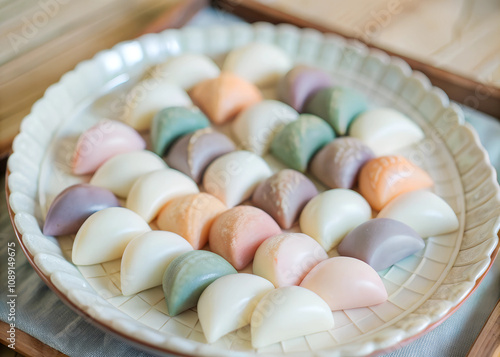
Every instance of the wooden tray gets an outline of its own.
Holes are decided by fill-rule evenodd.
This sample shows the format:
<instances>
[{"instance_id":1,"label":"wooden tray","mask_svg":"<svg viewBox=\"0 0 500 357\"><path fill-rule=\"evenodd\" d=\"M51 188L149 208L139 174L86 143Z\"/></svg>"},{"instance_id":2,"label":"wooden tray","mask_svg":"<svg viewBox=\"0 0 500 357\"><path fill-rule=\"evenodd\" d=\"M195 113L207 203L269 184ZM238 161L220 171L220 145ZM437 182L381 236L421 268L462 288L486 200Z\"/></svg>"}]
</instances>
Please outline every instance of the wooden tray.
<instances>
[{"instance_id":1,"label":"wooden tray","mask_svg":"<svg viewBox=\"0 0 500 357\"><path fill-rule=\"evenodd\" d=\"M500 302L499 300L496 306L487 321L482 330L468 354L468 357L480 356L487 357L500 357Z\"/></svg>"},{"instance_id":2,"label":"wooden tray","mask_svg":"<svg viewBox=\"0 0 500 357\"><path fill-rule=\"evenodd\" d=\"M308 27L324 32L335 33L347 38L356 39L374 48L379 48L392 55L402 58L415 70L423 72L431 81L433 85L443 89L451 99L498 118L500 118L500 87L478 81L445 69L434 66L385 47L377 46L368 38L359 33L348 31L338 23L334 21L326 23L324 19L320 13L311 14L310 8L313 6L312 2L296 0L288 2L278 0L264 3L264 1L252 0L239 1L231 0L214 0L215 6L238 16L250 22L263 21L274 23L290 23L300 27ZM295 4L294 11L300 6L309 7L304 10L304 15L297 16L297 11L291 12L291 3ZM342 2L342 7L351 7L363 5L359 0L351 3ZM366 6L370 7L372 2L365 2ZM385 0L383 6L388 6ZM327 6L333 3L329 2ZM318 21L322 18L322 22Z\"/></svg>"}]
</instances>

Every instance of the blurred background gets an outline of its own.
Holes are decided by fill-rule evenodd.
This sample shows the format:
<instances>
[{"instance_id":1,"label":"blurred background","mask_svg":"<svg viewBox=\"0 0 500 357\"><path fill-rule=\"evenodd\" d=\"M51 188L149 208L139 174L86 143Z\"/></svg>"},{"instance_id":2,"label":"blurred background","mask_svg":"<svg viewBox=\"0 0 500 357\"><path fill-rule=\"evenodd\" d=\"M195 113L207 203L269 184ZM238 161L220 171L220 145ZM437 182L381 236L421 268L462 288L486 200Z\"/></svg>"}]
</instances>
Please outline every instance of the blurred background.
<instances>
[{"instance_id":1,"label":"blurred background","mask_svg":"<svg viewBox=\"0 0 500 357\"><path fill-rule=\"evenodd\" d=\"M451 98L496 117L500 117L500 1L496 0L290 0L217 0L209 4L209 0L86 0L0 0L0 155L6 153L19 127L20 120L28 114L33 103L42 96L46 88L81 61L93 57L98 51L108 48L121 41L135 38L144 32L156 32L168 27L181 27L202 9L210 5L226 13L234 14L248 21L290 22L303 27L314 27L322 31L329 31L353 38L403 57L413 68L421 71L431 78L432 83L444 89Z\"/></svg>"}]
</instances>

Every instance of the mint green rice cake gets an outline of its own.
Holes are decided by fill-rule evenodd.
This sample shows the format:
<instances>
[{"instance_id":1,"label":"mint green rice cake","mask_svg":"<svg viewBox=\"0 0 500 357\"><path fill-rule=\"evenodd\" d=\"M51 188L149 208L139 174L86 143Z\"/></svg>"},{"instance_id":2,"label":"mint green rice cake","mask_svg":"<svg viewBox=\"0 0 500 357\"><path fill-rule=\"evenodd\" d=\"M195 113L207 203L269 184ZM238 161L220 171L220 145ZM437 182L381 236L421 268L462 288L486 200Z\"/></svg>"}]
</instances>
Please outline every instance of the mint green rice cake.
<instances>
[{"instance_id":1,"label":"mint green rice cake","mask_svg":"<svg viewBox=\"0 0 500 357\"><path fill-rule=\"evenodd\" d=\"M334 139L335 134L331 127L322 119L312 114L301 114L296 121L291 122L284 126L275 136L271 145L271 153L278 159L289 167L301 172L305 172L309 162L317 151Z\"/></svg>"},{"instance_id":2,"label":"mint green rice cake","mask_svg":"<svg viewBox=\"0 0 500 357\"><path fill-rule=\"evenodd\" d=\"M168 107L161 110L154 116L151 127L151 141L153 151L160 156L164 155L175 140L185 135L200 129L210 126L210 123L208 119L198 108L176 107Z\"/></svg>"},{"instance_id":3,"label":"mint green rice cake","mask_svg":"<svg viewBox=\"0 0 500 357\"><path fill-rule=\"evenodd\" d=\"M365 96L356 90L351 88L343 87L332 87L320 90L312 95L308 100L305 106L304 112L314 114L325 120L331 125L338 135L346 135L350 124L356 116L360 114L368 108Z\"/></svg>"},{"instance_id":4,"label":"mint green rice cake","mask_svg":"<svg viewBox=\"0 0 500 357\"><path fill-rule=\"evenodd\" d=\"M162 284L169 316L174 316L197 305L200 296L205 289L209 285L217 279L223 276L237 273L233 266L220 256L214 253L203 250L194 250L183 254L175 258L168 267L163 276Z\"/></svg>"}]
</instances>

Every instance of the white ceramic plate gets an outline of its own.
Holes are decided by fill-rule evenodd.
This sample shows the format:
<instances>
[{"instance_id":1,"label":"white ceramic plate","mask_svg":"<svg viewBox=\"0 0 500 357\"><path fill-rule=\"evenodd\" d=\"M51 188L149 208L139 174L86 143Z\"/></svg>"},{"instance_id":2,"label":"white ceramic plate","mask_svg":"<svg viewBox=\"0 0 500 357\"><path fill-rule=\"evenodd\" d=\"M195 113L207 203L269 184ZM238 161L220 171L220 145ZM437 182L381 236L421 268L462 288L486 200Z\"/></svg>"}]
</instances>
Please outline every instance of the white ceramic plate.
<instances>
[{"instance_id":1,"label":"white ceramic plate","mask_svg":"<svg viewBox=\"0 0 500 357\"><path fill-rule=\"evenodd\" d=\"M159 351L193 355L259 355L366 355L393 348L434 327L458 307L480 282L497 252L500 206L500 196L495 172L474 131L464 122L461 110L450 102L442 91L431 86L427 78L418 72L413 72L405 62L355 42L309 30L301 30L289 25L274 26L261 23L252 26L244 24L230 27L188 28L143 36L139 40L122 43L80 64L49 89L24 120L13 145L14 152L8 161L8 194L15 227L22 246L35 269L62 300L101 327L146 347ZM205 53L219 60L231 49L254 40L274 43L281 47L298 62L311 64L330 71L338 84L354 87L365 93L373 106L390 106L402 111L422 127L426 135L425 141L401 153L430 173L436 183L434 191L449 203L459 217L460 227L457 232L427 239L425 250L380 273L390 296L388 302L374 307L334 312L335 329L278 343L256 351L251 348L248 328L241 329L211 345L206 344L194 309L172 318L167 316L161 288L154 288L131 297L123 297L119 288L120 260L77 269L69 260L73 237L54 238L43 236L40 228L47 208L54 196L67 186L89 178L76 178L69 174L68 162L78 135L103 117L116 118L126 90L146 68L171 56L187 52Z\"/></svg>"}]
</instances>

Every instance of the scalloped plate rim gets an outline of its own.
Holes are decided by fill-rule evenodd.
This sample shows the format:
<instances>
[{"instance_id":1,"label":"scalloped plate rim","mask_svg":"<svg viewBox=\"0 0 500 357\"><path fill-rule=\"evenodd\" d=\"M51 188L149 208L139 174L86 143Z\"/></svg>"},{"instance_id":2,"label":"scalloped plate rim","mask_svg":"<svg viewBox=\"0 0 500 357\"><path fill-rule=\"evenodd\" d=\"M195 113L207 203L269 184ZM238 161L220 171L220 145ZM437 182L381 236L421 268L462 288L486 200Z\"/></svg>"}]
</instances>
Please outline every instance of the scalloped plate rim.
<instances>
[{"instance_id":1,"label":"scalloped plate rim","mask_svg":"<svg viewBox=\"0 0 500 357\"><path fill-rule=\"evenodd\" d=\"M67 295L55 286L50 279L50 276L46 276L40 269L34 261L34 255L33 257L23 242L22 235L14 221L15 215L10 205L10 198L11 192L9 188L9 176L11 173L7 166L5 187L7 195L7 202L10 219L15 231L16 236L28 260L42 279L56 294L63 301L75 311L95 325L102 329L137 345L147 348L148 350L172 353L179 355L186 355L181 352L146 342L142 339L138 339L121 331L110 323L94 318L86 311L70 300ZM403 344L408 343L434 328L442 322L461 306L466 299L472 294L481 282L491 267L496 256L499 250L498 239L496 245L493 251L489 257L489 263L483 273L478 276L475 276L474 285L471 290L467 292L466 296L455 305L448 309L444 316L436 321L431 321L424 329L418 333L399 340L398 342L391 346L383 348L372 348L370 354L372 355L398 348ZM138 42L138 39L117 44L112 49L104 50L98 53L91 59L80 62L73 70L67 73L74 73L77 69L85 64L96 60L97 57L105 52L114 52L126 43ZM69 77L64 75L59 82L52 85L46 90L43 97L34 104L35 109L37 104L45 99L46 94L55 89L63 79ZM469 126L468 128L474 136L474 142L467 145L476 144L484 153L484 150L477 139L477 135ZM264 25L260 24L254 25L235 25L237 26L250 27L255 31L256 26L273 26L266 23ZM226 30L235 26L219 26L209 27ZM303 32L304 31L288 24L281 27L291 27L295 31ZM320 354L327 351L336 351L335 350L320 350L311 352ZM182 30L166 30L163 34L173 31L180 33L184 32ZM446 103L449 105L442 105L442 110L448 107L453 103ZM432 90L436 87L430 86L427 90L427 92ZM468 127L463 123L458 123L459 126ZM56 126L55 132L60 127L61 123ZM495 226L498 228L498 219ZM410 74L416 73L412 70ZM279 25L274 27L279 29ZM45 150L48 145L44 145ZM339 60L342 61L342 55Z\"/></svg>"}]
</instances>

